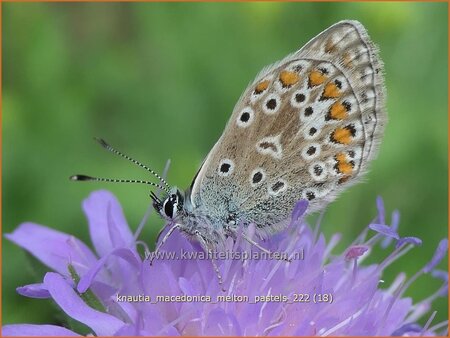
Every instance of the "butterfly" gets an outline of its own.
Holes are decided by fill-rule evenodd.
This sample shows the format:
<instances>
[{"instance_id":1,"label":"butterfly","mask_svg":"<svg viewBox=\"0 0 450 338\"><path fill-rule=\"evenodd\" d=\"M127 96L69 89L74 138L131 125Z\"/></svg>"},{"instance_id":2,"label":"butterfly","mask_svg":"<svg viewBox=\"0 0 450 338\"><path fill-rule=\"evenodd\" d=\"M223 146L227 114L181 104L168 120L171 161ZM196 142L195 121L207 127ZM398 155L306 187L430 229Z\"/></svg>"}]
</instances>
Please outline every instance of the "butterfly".
<instances>
[{"instance_id":1,"label":"butterfly","mask_svg":"<svg viewBox=\"0 0 450 338\"><path fill-rule=\"evenodd\" d=\"M159 184L145 181L104 179L81 175L72 176L72 180L94 180L145 183L159 187L165 193L162 198L151 192L153 205L157 212L172 225L158 246L157 251L175 229L200 242L205 250L211 251L221 246L229 236L236 238L239 227L254 224L256 236L265 238L283 229L296 202L301 199L309 200L307 213L322 209L348 187L357 182L367 170L369 162L376 156L383 134L386 119L383 67L377 48L371 41L365 28L358 21L342 21L333 25L315 37L299 50L263 69L245 90L236 105L222 135L202 163L189 188L185 191L169 186L164 179L149 168L119 152L102 140L98 141L107 149L145 168L159 179ZM251 243L261 247L250 238L246 238Z\"/></svg>"}]
</instances>

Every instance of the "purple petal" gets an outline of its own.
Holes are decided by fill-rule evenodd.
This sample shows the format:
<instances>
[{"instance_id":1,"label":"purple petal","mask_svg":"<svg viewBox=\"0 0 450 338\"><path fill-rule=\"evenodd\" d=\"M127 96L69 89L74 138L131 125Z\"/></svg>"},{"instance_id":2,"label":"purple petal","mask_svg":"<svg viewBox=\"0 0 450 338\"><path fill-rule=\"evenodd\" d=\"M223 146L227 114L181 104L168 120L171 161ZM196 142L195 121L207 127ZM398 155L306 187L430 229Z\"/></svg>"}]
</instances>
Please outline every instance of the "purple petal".
<instances>
[{"instance_id":1,"label":"purple petal","mask_svg":"<svg viewBox=\"0 0 450 338\"><path fill-rule=\"evenodd\" d=\"M306 200L299 200L295 205L295 206L292 213L292 221L298 221L305 213L307 209L308 205L308 201Z\"/></svg>"},{"instance_id":2,"label":"purple petal","mask_svg":"<svg viewBox=\"0 0 450 338\"><path fill-rule=\"evenodd\" d=\"M394 210L391 217L391 230L397 232L400 219L400 214L398 210ZM385 237L381 243L381 247L384 249L388 247L392 240L392 237Z\"/></svg>"},{"instance_id":3,"label":"purple petal","mask_svg":"<svg viewBox=\"0 0 450 338\"><path fill-rule=\"evenodd\" d=\"M21 295L26 297L43 299L51 297L46 287L42 283L39 283L35 284L31 284L16 288L17 293Z\"/></svg>"},{"instance_id":4,"label":"purple petal","mask_svg":"<svg viewBox=\"0 0 450 338\"><path fill-rule=\"evenodd\" d=\"M99 255L103 256L107 254L117 247L131 247L135 241L126 221L120 204L112 193L104 190L92 192L89 197L83 201L83 209L87 217L88 221L91 239Z\"/></svg>"},{"instance_id":5,"label":"purple petal","mask_svg":"<svg viewBox=\"0 0 450 338\"><path fill-rule=\"evenodd\" d=\"M203 330L202 335L209 336L239 336L243 334L240 330L240 326L232 314L228 313L228 315L222 308L216 308L210 312L208 316Z\"/></svg>"},{"instance_id":6,"label":"purple petal","mask_svg":"<svg viewBox=\"0 0 450 338\"><path fill-rule=\"evenodd\" d=\"M430 262L423 268L423 273L427 273L434 269L435 266L443 259L447 252L448 248L448 240L446 239L442 239L444 240L441 240Z\"/></svg>"},{"instance_id":7,"label":"purple petal","mask_svg":"<svg viewBox=\"0 0 450 338\"><path fill-rule=\"evenodd\" d=\"M105 313L95 310L87 305L64 279L62 276L56 273L48 272L44 278L44 283L48 290L54 300L65 313L74 319L86 325L92 329L97 336L111 336L122 327L125 323L115 317Z\"/></svg>"},{"instance_id":8,"label":"purple petal","mask_svg":"<svg viewBox=\"0 0 450 338\"><path fill-rule=\"evenodd\" d=\"M140 330L139 329L136 324L127 324L116 332L114 335L117 336L125 336L129 337L134 336L134 337L139 336L147 336L147 337L152 335L151 333L146 331Z\"/></svg>"},{"instance_id":9,"label":"purple petal","mask_svg":"<svg viewBox=\"0 0 450 338\"><path fill-rule=\"evenodd\" d=\"M416 237L402 237L404 238L400 238L396 245L396 248L398 248L404 244L413 244L414 246L418 246L422 245L422 240Z\"/></svg>"},{"instance_id":10,"label":"purple petal","mask_svg":"<svg viewBox=\"0 0 450 338\"><path fill-rule=\"evenodd\" d=\"M395 230L388 226L383 224L371 224L370 223L369 228L385 236L391 237L397 239L399 239L399 236Z\"/></svg>"},{"instance_id":11,"label":"purple petal","mask_svg":"<svg viewBox=\"0 0 450 338\"><path fill-rule=\"evenodd\" d=\"M30 295L46 291L70 317L91 327L90 333L100 335L257 335L282 336L305 335L361 336L400 334L416 335L425 331L410 323L421 319L426 307L431 308L431 300L447 293L447 277L430 263L425 266L435 277L442 278L441 287L414 308L410 298L404 298L398 294L406 277L397 278L389 288L380 288L380 279L387 264L356 265L358 257L366 257L369 245L352 245L342 254L336 256L330 254L336 235L331 236L331 241L325 241L324 235L314 231L305 223L301 224L304 211L301 202L297 203L292 213L292 222L296 227L291 227L264 241L264 247L274 252L290 252L305 251L305 256L290 263L261 259L242 262L234 260L216 260L224 279L228 295L247 295L251 302L218 302L217 295L222 294L209 259L173 260L166 258L155 261L152 267L138 256L133 245L123 245L120 227L126 225L125 220L117 219L109 193L105 193L109 202L99 208L103 218L103 230L95 234L105 236L106 243L101 257L86 267L78 287L83 291L89 288L107 309L106 313L91 308L76 291L71 279L54 273L47 274L42 285L23 286L23 293ZM273 301L250 304L255 295L290 295L299 291L307 293L333 294L333 301L328 304L288 303ZM158 302L154 304L122 301L116 298L118 292L123 295L149 294L154 301L157 295L210 295L213 302ZM384 206L378 202L379 219L371 227L385 236L375 235L377 240L396 239L405 243L418 243L419 239L413 237L399 238L397 231L398 217L393 215L391 227L381 224ZM177 230L168 240L161 251L178 251L182 248L192 252L203 252L198 243L192 243ZM240 240L235 242L229 237L224 248L239 252L251 244ZM255 224L244 229L254 234L253 238L257 240ZM348 264L344 259L353 260L354 264ZM363 238L352 242L361 244ZM61 336L67 332L56 332Z\"/></svg>"},{"instance_id":12,"label":"purple petal","mask_svg":"<svg viewBox=\"0 0 450 338\"><path fill-rule=\"evenodd\" d=\"M22 223L19 227L15 229L13 233L5 234L6 238L28 251L47 266L63 275L68 275L67 267L69 263L73 265L78 273L83 273L87 270L89 266L94 264L97 259L92 252L84 243L72 236L34 223Z\"/></svg>"},{"instance_id":13,"label":"purple petal","mask_svg":"<svg viewBox=\"0 0 450 338\"><path fill-rule=\"evenodd\" d=\"M82 293L86 291L90 286L93 280L98 273L104 265L107 260L112 256L116 256L126 261L131 264L134 268L139 269L140 267L140 260L137 259L134 253L131 249L125 248L119 248L114 250L110 253L104 256L94 264L92 268L84 275L81 278L78 284L77 288L78 292Z\"/></svg>"},{"instance_id":14,"label":"purple petal","mask_svg":"<svg viewBox=\"0 0 450 338\"><path fill-rule=\"evenodd\" d=\"M420 332L422 331L422 327L419 325L415 323L410 323L403 325L403 326L396 330L392 333L392 336L404 336L406 333L411 332Z\"/></svg>"},{"instance_id":15,"label":"purple petal","mask_svg":"<svg viewBox=\"0 0 450 338\"><path fill-rule=\"evenodd\" d=\"M385 211L384 204L383 200L381 196L378 196L376 200L376 202L378 213L378 222L381 224L386 224L385 221Z\"/></svg>"},{"instance_id":16,"label":"purple petal","mask_svg":"<svg viewBox=\"0 0 450 338\"><path fill-rule=\"evenodd\" d=\"M438 270L436 269L432 271L431 275L435 278L437 278L443 280L444 282L448 282L448 272L443 270Z\"/></svg>"},{"instance_id":17,"label":"purple petal","mask_svg":"<svg viewBox=\"0 0 450 338\"><path fill-rule=\"evenodd\" d=\"M356 259L357 258L363 255L369 248L368 246L362 245L354 245L348 249L345 255L345 259L348 260Z\"/></svg>"},{"instance_id":18,"label":"purple petal","mask_svg":"<svg viewBox=\"0 0 450 338\"><path fill-rule=\"evenodd\" d=\"M56 336L60 337L67 336L81 336L74 332L63 327L52 325L45 325L23 324L12 324L10 325L6 325L2 327L2 336Z\"/></svg>"},{"instance_id":19,"label":"purple petal","mask_svg":"<svg viewBox=\"0 0 450 338\"><path fill-rule=\"evenodd\" d=\"M448 294L448 283L445 283L440 289L438 293L440 297L446 297Z\"/></svg>"}]
</instances>

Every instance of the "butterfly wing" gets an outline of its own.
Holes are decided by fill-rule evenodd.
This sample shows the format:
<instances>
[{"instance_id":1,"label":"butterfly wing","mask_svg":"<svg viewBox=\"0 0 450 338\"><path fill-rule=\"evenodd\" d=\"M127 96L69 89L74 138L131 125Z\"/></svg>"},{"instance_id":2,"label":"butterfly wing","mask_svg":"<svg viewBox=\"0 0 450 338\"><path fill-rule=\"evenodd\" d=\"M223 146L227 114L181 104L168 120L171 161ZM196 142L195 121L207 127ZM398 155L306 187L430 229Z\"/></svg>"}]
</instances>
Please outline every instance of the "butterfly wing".
<instances>
[{"instance_id":1,"label":"butterfly wing","mask_svg":"<svg viewBox=\"0 0 450 338\"><path fill-rule=\"evenodd\" d=\"M295 202L301 199L309 199L309 212L321 209L347 187L358 180L366 170L369 162L376 154L381 139L386 118L382 66L376 48L362 25L355 21L342 21L332 26L308 42L303 48L280 61L264 69L246 89L236 105L224 132L205 160L191 187L191 199L194 206L216 220L225 222L231 218L256 223L261 230L269 233L277 230L273 225L289 217Z\"/></svg>"}]
</instances>

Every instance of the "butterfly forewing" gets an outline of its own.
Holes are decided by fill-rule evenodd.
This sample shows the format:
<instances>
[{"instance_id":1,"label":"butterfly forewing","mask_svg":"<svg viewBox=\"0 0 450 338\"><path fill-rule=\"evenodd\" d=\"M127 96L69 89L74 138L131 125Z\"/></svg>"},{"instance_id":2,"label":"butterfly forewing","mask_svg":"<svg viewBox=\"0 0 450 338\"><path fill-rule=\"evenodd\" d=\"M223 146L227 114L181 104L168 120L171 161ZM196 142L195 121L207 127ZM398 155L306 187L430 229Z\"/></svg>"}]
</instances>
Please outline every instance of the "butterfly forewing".
<instances>
[{"instance_id":1,"label":"butterfly forewing","mask_svg":"<svg viewBox=\"0 0 450 338\"><path fill-rule=\"evenodd\" d=\"M272 225L287 218L296 201L307 198L310 202L309 211L318 210L335 198L337 194L360 177L375 154L381 137L385 120L383 83L381 64L375 48L362 25L352 21L345 21L336 24L313 39L297 52L264 69L244 92L237 104L223 134L206 159L192 186L191 197L193 204L219 222L226 222L231 215L239 221L255 222L266 234L278 230Z\"/></svg>"}]
</instances>

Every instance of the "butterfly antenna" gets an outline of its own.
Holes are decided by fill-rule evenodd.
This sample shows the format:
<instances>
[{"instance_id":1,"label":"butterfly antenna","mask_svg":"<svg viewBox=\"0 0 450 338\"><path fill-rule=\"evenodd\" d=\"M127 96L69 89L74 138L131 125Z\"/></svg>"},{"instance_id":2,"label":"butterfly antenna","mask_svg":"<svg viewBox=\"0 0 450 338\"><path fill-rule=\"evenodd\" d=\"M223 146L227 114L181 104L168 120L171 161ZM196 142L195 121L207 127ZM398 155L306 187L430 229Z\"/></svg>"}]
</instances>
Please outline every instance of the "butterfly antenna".
<instances>
[{"instance_id":1,"label":"butterfly antenna","mask_svg":"<svg viewBox=\"0 0 450 338\"><path fill-rule=\"evenodd\" d=\"M74 175L70 177L70 180L75 181L98 181L102 182L123 183L132 183L147 184L158 188L168 193L169 193L169 190L165 187L155 183L143 180L125 179L102 178L101 178L77 174L79 175Z\"/></svg>"},{"instance_id":2,"label":"butterfly antenna","mask_svg":"<svg viewBox=\"0 0 450 338\"><path fill-rule=\"evenodd\" d=\"M169 189L170 189L170 187L166 181L159 175L157 173L147 166L132 158L122 153L111 146L104 140L100 138L93 138L104 148L109 151L137 165L146 170L156 177L157 178Z\"/></svg>"}]
</instances>

